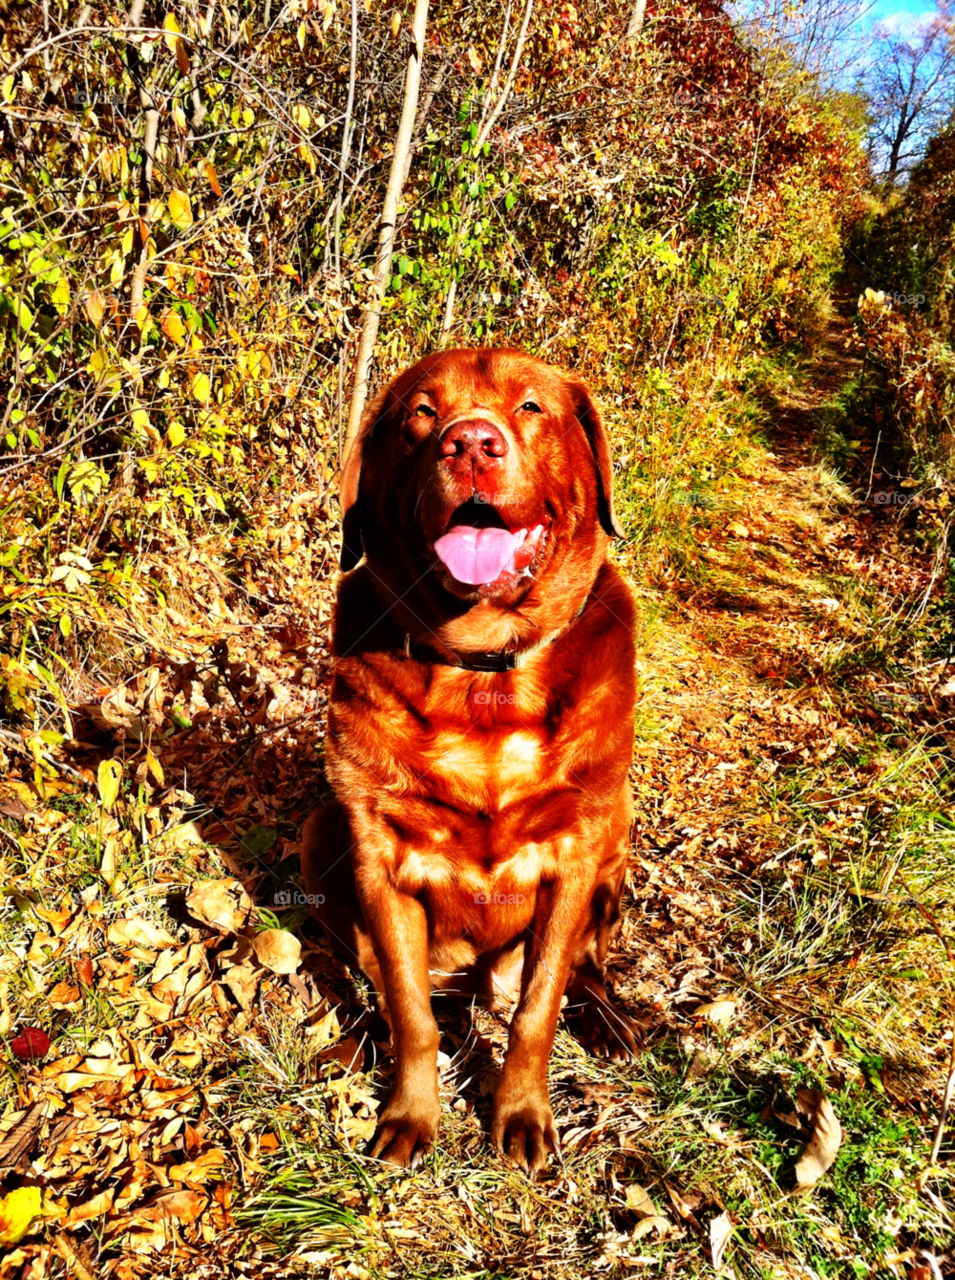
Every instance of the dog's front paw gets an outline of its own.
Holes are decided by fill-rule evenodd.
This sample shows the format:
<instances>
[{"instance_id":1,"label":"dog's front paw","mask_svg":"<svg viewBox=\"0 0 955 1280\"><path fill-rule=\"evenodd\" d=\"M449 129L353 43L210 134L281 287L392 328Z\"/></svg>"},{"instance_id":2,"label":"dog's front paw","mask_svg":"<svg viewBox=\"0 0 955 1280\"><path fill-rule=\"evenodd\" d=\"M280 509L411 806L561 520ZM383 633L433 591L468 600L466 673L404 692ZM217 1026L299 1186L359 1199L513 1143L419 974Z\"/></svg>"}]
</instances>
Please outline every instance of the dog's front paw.
<instances>
[{"instance_id":1,"label":"dog's front paw","mask_svg":"<svg viewBox=\"0 0 955 1280\"><path fill-rule=\"evenodd\" d=\"M440 1103L436 1100L411 1099L395 1096L389 1102L380 1120L369 1152L370 1156L400 1166L417 1165L421 1159L433 1146L440 1119Z\"/></svg>"},{"instance_id":2,"label":"dog's front paw","mask_svg":"<svg viewBox=\"0 0 955 1280\"><path fill-rule=\"evenodd\" d=\"M550 1104L545 1091L540 1095L508 1089L502 1085L495 1099L491 1124L491 1142L510 1161L522 1168L534 1177L547 1165L550 1154L559 1151L559 1141Z\"/></svg>"}]
</instances>

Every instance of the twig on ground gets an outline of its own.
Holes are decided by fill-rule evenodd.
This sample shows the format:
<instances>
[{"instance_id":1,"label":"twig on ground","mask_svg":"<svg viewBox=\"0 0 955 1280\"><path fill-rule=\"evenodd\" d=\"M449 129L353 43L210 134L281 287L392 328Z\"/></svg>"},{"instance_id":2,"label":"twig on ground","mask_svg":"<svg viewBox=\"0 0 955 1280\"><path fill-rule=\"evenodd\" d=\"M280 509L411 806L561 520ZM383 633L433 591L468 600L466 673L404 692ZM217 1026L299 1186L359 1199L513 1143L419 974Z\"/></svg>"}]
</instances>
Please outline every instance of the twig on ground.
<instances>
[{"instance_id":1,"label":"twig on ground","mask_svg":"<svg viewBox=\"0 0 955 1280\"><path fill-rule=\"evenodd\" d=\"M35 759L34 753L17 733L0 728L0 738L11 747L31 759ZM41 749L37 752L44 762L58 770L62 770L71 776L85 783L88 781L81 773L74 768Z\"/></svg>"}]
</instances>

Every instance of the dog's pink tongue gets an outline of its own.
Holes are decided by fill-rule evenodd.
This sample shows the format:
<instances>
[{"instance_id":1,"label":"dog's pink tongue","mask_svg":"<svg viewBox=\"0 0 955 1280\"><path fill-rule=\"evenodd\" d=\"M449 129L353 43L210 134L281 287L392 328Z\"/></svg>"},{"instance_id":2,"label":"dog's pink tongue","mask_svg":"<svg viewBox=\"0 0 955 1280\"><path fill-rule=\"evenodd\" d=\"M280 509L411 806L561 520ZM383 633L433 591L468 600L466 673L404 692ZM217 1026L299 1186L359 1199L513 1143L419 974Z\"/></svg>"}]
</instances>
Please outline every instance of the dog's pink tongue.
<instances>
[{"instance_id":1,"label":"dog's pink tongue","mask_svg":"<svg viewBox=\"0 0 955 1280\"><path fill-rule=\"evenodd\" d=\"M492 528L477 529L469 526L457 526L436 541L435 551L454 578L460 582L472 585L483 585L494 581L507 566L513 567L514 554L526 536L526 529L513 534L506 529Z\"/></svg>"}]
</instances>

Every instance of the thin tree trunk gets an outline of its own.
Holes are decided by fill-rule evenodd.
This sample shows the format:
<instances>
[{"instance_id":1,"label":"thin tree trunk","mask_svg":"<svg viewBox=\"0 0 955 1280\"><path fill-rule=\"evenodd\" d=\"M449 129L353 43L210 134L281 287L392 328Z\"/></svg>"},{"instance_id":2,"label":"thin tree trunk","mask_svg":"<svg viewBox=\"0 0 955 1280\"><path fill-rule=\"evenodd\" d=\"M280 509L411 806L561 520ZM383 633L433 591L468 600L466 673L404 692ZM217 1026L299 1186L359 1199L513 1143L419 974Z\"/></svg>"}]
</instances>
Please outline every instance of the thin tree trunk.
<instances>
[{"instance_id":1,"label":"thin tree trunk","mask_svg":"<svg viewBox=\"0 0 955 1280\"><path fill-rule=\"evenodd\" d=\"M339 167L339 184L335 204L333 237L335 277L339 291L341 286L341 226L345 179L350 156L353 129L352 125L357 67L358 9L357 0L351 0L351 38L348 91Z\"/></svg>"},{"instance_id":2,"label":"thin tree trunk","mask_svg":"<svg viewBox=\"0 0 955 1280\"><path fill-rule=\"evenodd\" d=\"M130 42L130 60L138 85L139 101L144 114L143 158L140 171L139 220L139 237L142 243L139 261L133 273L130 294L130 316L134 319L143 302L145 281L148 264L148 215L151 196L151 184L159 122L159 113L152 95L145 83L143 65L137 48ZM146 0L133 0L128 19L130 28L140 26Z\"/></svg>"},{"instance_id":3,"label":"thin tree trunk","mask_svg":"<svg viewBox=\"0 0 955 1280\"><path fill-rule=\"evenodd\" d=\"M631 14L625 38L629 41L635 40L641 32L645 21L646 0L635 0L634 6Z\"/></svg>"},{"instance_id":4,"label":"thin tree trunk","mask_svg":"<svg viewBox=\"0 0 955 1280\"><path fill-rule=\"evenodd\" d=\"M413 46L408 59L403 104L382 211L376 268L370 304L365 311L356 363L355 381L350 403L346 436L342 451L343 458L358 430L366 402L382 304L390 277L395 237L395 224L417 111L429 4L429 0L416 0L411 31Z\"/></svg>"}]
</instances>

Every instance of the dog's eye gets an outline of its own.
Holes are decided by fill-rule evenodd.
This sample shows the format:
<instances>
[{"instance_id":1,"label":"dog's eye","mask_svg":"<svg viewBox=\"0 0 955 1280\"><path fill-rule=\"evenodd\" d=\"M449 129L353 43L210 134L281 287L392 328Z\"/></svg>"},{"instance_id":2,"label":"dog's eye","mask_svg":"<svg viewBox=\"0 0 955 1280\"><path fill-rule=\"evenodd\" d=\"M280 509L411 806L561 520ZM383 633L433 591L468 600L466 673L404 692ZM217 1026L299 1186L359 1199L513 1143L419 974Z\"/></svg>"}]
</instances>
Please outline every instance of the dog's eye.
<instances>
[{"instance_id":1,"label":"dog's eye","mask_svg":"<svg viewBox=\"0 0 955 1280\"><path fill-rule=\"evenodd\" d=\"M535 402L531 400L527 400L519 407L523 411L537 413L541 413L542 411L539 405Z\"/></svg>"},{"instance_id":2,"label":"dog's eye","mask_svg":"<svg viewBox=\"0 0 955 1280\"><path fill-rule=\"evenodd\" d=\"M432 418L436 418L437 416L436 411L429 405L423 403L416 407L415 412L416 416L424 416Z\"/></svg>"}]
</instances>

